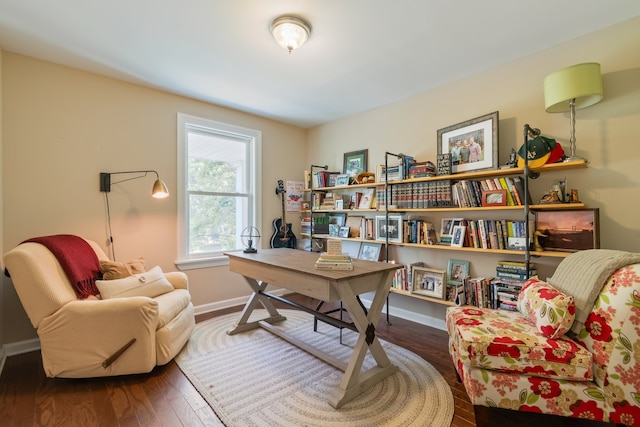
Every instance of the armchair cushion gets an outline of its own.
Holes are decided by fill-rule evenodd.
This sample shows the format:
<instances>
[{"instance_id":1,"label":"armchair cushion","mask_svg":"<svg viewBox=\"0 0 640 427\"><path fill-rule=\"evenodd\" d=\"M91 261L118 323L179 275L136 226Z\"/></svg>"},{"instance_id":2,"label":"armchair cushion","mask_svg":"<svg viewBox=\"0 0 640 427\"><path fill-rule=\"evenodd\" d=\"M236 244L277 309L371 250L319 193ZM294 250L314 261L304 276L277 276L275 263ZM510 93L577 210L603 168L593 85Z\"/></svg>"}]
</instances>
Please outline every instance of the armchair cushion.
<instances>
[{"instance_id":1,"label":"armchair cushion","mask_svg":"<svg viewBox=\"0 0 640 427\"><path fill-rule=\"evenodd\" d=\"M519 293L518 302L517 306L520 313L529 318L543 335L549 338L558 338L565 334L571 327L575 318L575 310L574 297L566 295L557 290L547 283L534 278L527 281Z\"/></svg>"},{"instance_id":2,"label":"armchair cushion","mask_svg":"<svg viewBox=\"0 0 640 427\"><path fill-rule=\"evenodd\" d=\"M592 354L578 343L565 339L549 339L540 332L534 323L517 312L479 308L452 307L447 310L446 321L451 343L459 355L460 361L473 367L529 375L543 375L548 378L567 379L579 381L588 381L592 379Z\"/></svg>"},{"instance_id":3,"label":"armchair cushion","mask_svg":"<svg viewBox=\"0 0 640 427\"><path fill-rule=\"evenodd\" d=\"M137 259L124 263L116 262L108 260L99 260L103 280L112 280L125 278L132 275L145 272L145 258L137 258Z\"/></svg>"},{"instance_id":4,"label":"armchair cushion","mask_svg":"<svg viewBox=\"0 0 640 427\"><path fill-rule=\"evenodd\" d=\"M159 265L147 272L136 274L125 278L112 280L97 280L96 284L103 299L122 298L136 296L144 296L153 298L174 290L174 288L171 284L165 277Z\"/></svg>"}]
</instances>

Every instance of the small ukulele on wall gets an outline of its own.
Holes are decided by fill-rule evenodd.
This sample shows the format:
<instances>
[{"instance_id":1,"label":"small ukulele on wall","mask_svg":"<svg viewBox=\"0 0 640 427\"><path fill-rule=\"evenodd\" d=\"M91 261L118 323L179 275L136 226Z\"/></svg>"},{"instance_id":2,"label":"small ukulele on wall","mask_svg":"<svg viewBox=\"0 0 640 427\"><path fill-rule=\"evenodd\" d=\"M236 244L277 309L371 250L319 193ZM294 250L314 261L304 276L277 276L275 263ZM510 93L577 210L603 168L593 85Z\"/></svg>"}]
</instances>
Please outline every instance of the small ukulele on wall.
<instances>
[{"instance_id":1,"label":"small ukulele on wall","mask_svg":"<svg viewBox=\"0 0 640 427\"><path fill-rule=\"evenodd\" d=\"M285 196L286 192L283 180L278 180L278 186L275 191L281 196L282 214L281 218L277 218L273 222L274 233L271 238L270 243L271 248L296 248L297 244L297 240L296 237L292 231L292 224L286 222L285 209Z\"/></svg>"}]
</instances>

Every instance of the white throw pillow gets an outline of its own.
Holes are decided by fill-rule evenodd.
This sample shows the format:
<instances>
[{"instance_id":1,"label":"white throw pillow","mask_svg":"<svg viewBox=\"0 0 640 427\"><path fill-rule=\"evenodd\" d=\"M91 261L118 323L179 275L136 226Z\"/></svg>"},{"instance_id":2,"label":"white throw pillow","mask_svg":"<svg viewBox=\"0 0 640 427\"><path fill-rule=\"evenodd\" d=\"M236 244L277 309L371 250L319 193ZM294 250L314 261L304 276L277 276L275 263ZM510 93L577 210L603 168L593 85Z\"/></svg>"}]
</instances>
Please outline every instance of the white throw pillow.
<instances>
[{"instance_id":1,"label":"white throw pillow","mask_svg":"<svg viewBox=\"0 0 640 427\"><path fill-rule=\"evenodd\" d=\"M96 285L100 292L102 299L121 298L136 296L146 296L152 298L174 290L173 286L165 277L159 265L146 272L137 274L125 278L112 280L96 280Z\"/></svg>"}]
</instances>

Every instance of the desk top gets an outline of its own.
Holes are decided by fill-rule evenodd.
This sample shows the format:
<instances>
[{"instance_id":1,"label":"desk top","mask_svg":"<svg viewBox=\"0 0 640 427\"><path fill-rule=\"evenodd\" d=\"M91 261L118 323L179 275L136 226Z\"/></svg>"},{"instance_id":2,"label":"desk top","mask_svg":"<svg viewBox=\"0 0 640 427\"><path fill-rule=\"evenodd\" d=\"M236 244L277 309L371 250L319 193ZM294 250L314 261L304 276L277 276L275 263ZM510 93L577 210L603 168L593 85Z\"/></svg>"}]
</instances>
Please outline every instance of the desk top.
<instances>
[{"instance_id":1,"label":"desk top","mask_svg":"<svg viewBox=\"0 0 640 427\"><path fill-rule=\"evenodd\" d=\"M369 275L402 268L403 264L396 264L353 259L354 270L319 270L314 268L315 263L320 255L318 252L311 252L294 249L284 248L276 248L274 249L259 249L257 253L231 252L225 253L230 259L247 260L268 266L274 266L299 273L302 273L333 281L348 280Z\"/></svg>"}]
</instances>

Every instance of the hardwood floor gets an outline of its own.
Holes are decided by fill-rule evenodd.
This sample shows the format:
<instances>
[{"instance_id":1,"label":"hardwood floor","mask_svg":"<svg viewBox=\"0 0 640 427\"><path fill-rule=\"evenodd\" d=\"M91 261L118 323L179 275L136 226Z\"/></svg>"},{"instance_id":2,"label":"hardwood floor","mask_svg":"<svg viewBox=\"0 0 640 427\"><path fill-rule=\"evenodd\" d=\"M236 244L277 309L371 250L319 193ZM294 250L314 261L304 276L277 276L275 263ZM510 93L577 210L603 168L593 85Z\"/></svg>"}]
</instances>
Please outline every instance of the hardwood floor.
<instances>
[{"instance_id":1,"label":"hardwood floor","mask_svg":"<svg viewBox=\"0 0 640 427\"><path fill-rule=\"evenodd\" d=\"M0 381L0 426L214 426L219 424L214 413L173 361L146 374L115 377L74 380L70 379L51 379L45 377L39 351L8 357ZM451 387L455 403L455 413L451 426L456 427L476 426L474 410L461 383L457 381L456 374L448 354L446 332L401 319L392 317L390 326L382 319L377 328L378 335L383 339L413 351L433 365L443 376ZM523 414L511 411L492 411L486 414L488 425L505 427L546 426L603 425L595 423L580 424L565 418ZM241 306L197 316L198 322L223 314L239 311ZM318 301L299 295L290 295L291 299L304 306L314 307ZM323 309L331 309L332 305L325 305Z\"/></svg>"}]
</instances>

